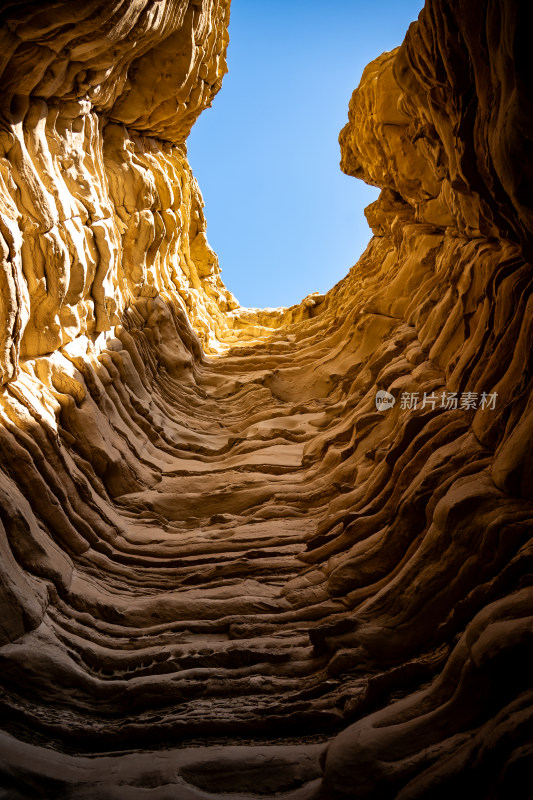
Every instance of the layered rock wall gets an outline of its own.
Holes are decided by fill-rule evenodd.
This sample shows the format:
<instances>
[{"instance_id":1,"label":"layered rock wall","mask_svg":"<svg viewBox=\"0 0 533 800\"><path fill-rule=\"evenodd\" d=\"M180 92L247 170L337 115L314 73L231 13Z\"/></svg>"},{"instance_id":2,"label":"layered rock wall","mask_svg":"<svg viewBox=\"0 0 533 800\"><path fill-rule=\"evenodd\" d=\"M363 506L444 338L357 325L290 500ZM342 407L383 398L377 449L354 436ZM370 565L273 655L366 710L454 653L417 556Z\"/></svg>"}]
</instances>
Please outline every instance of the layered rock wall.
<instances>
[{"instance_id":1,"label":"layered rock wall","mask_svg":"<svg viewBox=\"0 0 533 800\"><path fill-rule=\"evenodd\" d=\"M243 798L276 796L300 800L526 797L533 735L531 541L533 514L531 471L531 218L528 127L531 116L521 3L430 0L399 49L369 64L350 104L349 122L341 134L342 169L383 189L366 213L374 235L358 264L325 297L311 296L287 310L241 309L222 283L216 257L207 243L201 197L186 161L185 139L195 118L218 90L225 66L229 6L223 1L137 0L133 3L4 3L0 221L2 326L1 455L0 785L9 798ZM394 407L376 409L377 390L393 394Z\"/></svg>"},{"instance_id":2,"label":"layered rock wall","mask_svg":"<svg viewBox=\"0 0 533 800\"><path fill-rule=\"evenodd\" d=\"M2 330L2 373L6 381L16 375L19 360L49 354L82 335L91 337L114 328L135 298L169 294L180 299L208 344L212 328L211 318L237 304L220 283L217 259L207 244L201 197L187 163L184 143L193 122L219 88L224 73L229 3L141 2L129 3L8 4L3 13L2 176L2 314L7 321Z\"/></svg>"}]
</instances>

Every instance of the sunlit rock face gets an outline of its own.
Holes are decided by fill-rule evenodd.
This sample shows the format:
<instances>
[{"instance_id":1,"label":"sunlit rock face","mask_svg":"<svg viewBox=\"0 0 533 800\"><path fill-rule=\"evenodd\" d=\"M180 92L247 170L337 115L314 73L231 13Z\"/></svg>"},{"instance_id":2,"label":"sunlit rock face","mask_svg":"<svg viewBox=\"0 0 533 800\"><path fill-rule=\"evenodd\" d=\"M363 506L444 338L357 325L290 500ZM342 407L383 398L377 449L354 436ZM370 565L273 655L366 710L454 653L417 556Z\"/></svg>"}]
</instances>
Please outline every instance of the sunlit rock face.
<instances>
[{"instance_id":1,"label":"sunlit rock face","mask_svg":"<svg viewBox=\"0 0 533 800\"><path fill-rule=\"evenodd\" d=\"M533 734L533 593L530 582L533 518L531 359L531 108L524 3L430 0L400 48L370 63L350 103L349 121L341 134L342 169L383 189L366 213L374 235L363 257L327 296L312 295L290 310L242 309L223 285L216 256L207 243L201 196L186 160L185 139L194 120L220 87L225 68L229 7L226 0L61 0L51 3L2 3L0 309L1 313L0 474L0 786L5 798L202 800L277 796L294 800L528 798Z\"/></svg>"}]
</instances>

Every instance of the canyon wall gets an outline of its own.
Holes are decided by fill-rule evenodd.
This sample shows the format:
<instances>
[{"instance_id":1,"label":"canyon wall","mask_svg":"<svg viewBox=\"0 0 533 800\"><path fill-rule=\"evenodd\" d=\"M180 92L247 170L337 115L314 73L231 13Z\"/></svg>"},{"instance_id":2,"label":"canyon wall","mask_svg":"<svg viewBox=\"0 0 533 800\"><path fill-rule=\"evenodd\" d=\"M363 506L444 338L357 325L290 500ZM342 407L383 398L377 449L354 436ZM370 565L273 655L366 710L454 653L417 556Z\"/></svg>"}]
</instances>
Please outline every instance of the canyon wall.
<instances>
[{"instance_id":1,"label":"canyon wall","mask_svg":"<svg viewBox=\"0 0 533 800\"><path fill-rule=\"evenodd\" d=\"M208 245L200 192L187 162L185 140L194 121L219 89L225 69L229 0L94 0L44 3L11 1L1 3L0 210L0 574L0 790L5 798L171 799L279 797L302 800L526 797L533 754L533 594L530 577L533 523L532 279L531 100L524 4L508 0L429 0L398 50L380 56L366 68L340 138L343 171L381 188L380 198L365 211L374 237L343 282L286 310L242 309L222 283L216 255Z\"/></svg>"}]
</instances>

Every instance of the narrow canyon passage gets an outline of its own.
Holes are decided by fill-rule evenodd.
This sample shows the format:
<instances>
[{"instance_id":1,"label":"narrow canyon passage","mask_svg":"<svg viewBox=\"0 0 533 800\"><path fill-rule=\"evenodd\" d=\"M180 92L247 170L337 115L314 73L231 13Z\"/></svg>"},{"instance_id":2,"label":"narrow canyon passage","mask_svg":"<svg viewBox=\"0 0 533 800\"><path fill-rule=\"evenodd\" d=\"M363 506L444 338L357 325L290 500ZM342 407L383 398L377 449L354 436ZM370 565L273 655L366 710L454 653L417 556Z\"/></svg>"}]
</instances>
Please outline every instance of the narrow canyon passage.
<instances>
[{"instance_id":1,"label":"narrow canyon passage","mask_svg":"<svg viewBox=\"0 0 533 800\"><path fill-rule=\"evenodd\" d=\"M527 800L533 755L531 367L531 214L528 152L529 98L520 32L525 27L520 3L429 0L399 49L378 57L365 70L340 138L343 171L382 188L379 199L365 211L374 236L359 262L325 295L310 295L291 309L242 309L221 281L217 257L208 245L201 195L187 163L185 141L194 120L219 89L225 69L229 4L223 0L137 0L129 4L92 2L2 4L3 70L0 176L1 333L0 452L0 796L10 799L171 800L282 798L293 800L373 800L464 797Z\"/></svg>"}]
</instances>

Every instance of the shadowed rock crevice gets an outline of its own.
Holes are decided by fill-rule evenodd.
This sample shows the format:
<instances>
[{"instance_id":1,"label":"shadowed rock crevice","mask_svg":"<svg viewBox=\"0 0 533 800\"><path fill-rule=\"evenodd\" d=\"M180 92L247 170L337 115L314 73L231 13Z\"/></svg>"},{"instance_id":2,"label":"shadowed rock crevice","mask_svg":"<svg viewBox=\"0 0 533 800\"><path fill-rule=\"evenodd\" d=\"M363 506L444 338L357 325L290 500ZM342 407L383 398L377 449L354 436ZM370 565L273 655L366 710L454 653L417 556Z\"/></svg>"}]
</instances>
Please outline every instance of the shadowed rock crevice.
<instances>
[{"instance_id":1,"label":"shadowed rock crevice","mask_svg":"<svg viewBox=\"0 0 533 800\"><path fill-rule=\"evenodd\" d=\"M325 295L311 295L290 309L242 309L221 281L217 257L208 245L201 196L186 159L185 137L220 86L225 69L229 4L224 0L137 0L128 4L91 2L2 3L2 95L0 135L0 306L1 310L0 633L0 786L8 798L282 798L301 800L527 797L533 723L531 697L533 598L531 583L533 504L531 449L531 297L530 110L521 3L429 0L400 48L370 63L350 103L349 120L340 137L343 170L381 188L380 198L365 211L375 236L348 276ZM376 408L376 391L392 394L394 405Z\"/></svg>"}]
</instances>

